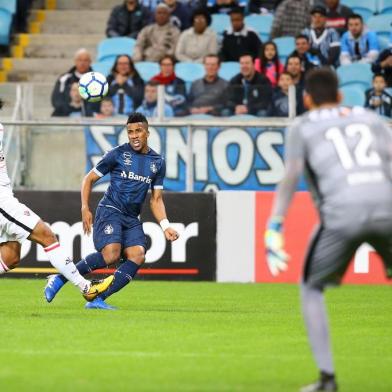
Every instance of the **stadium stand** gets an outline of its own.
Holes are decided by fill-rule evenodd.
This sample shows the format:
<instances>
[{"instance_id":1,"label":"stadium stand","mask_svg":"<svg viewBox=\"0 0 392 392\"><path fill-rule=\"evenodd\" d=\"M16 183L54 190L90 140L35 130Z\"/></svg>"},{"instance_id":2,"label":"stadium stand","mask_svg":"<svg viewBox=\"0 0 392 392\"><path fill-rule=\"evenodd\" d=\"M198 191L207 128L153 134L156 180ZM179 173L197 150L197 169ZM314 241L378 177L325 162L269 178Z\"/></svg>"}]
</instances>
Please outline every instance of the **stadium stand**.
<instances>
[{"instance_id":1,"label":"stadium stand","mask_svg":"<svg viewBox=\"0 0 392 392\"><path fill-rule=\"evenodd\" d=\"M106 76L110 73L111 69L113 66L115 58L111 58L103 61L92 63L92 67L94 71L99 72Z\"/></svg>"},{"instance_id":2,"label":"stadium stand","mask_svg":"<svg viewBox=\"0 0 392 392\"><path fill-rule=\"evenodd\" d=\"M360 14L365 22L373 15L378 12L377 11L378 0L344 0L340 3L349 7L353 10L354 13Z\"/></svg>"},{"instance_id":3,"label":"stadium stand","mask_svg":"<svg viewBox=\"0 0 392 392\"><path fill-rule=\"evenodd\" d=\"M272 24L273 20L273 15L269 14L263 15L252 14L245 17L245 24L248 28L252 29L258 33L260 38L263 42L267 41L269 38Z\"/></svg>"},{"instance_id":4,"label":"stadium stand","mask_svg":"<svg viewBox=\"0 0 392 392\"><path fill-rule=\"evenodd\" d=\"M342 87L350 85L355 85L360 88L364 91L369 88L370 88L372 79L371 65L363 63L353 63L353 64L337 67L337 74L339 78L340 84Z\"/></svg>"},{"instance_id":5,"label":"stadium stand","mask_svg":"<svg viewBox=\"0 0 392 392\"><path fill-rule=\"evenodd\" d=\"M116 37L112 38L108 38L101 41L98 46L97 51L97 62L105 61L111 59L115 59L118 55L125 54L132 56L134 47L136 42L136 40L132 38L124 37Z\"/></svg>"},{"instance_id":6,"label":"stadium stand","mask_svg":"<svg viewBox=\"0 0 392 392\"><path fill-rule=\"evenodd\" d=\"M0 0L0 9L3 9L7 11L13 15L14 13L15 15L17 2L16 0Z\"/></svg>"},{"instance_id":7,"label":"stadium stand","mask_svg":"<svg viewBox=\"0 0 392 392\"><path fill-rule=\"evenodd\" d=\"M346 106L352 107L353 106L364 106L365 102L365 93L360 87L352 85L349 85L341 87L341 91L343 95L343 99L342 104Z\"/></svg>"},{"instance_id":8,"label":"stadium stand","mask_svg":"<svg viewBox=\"0 0 392 392\"><path fill-rule=\"evenodd\" d=\"M204 67L202 64L196 63L190 63L185 62L181 63L177 63L175 66L175 72L177 76L178 77L182 79L187 83L190 83L194 81L203 77L205 73Z\"/></svg>"},{"instance_id":9,"label":"stadium stand","mask_svg":"<svg viewBox=\"0 0 392 392\"><path fill-rule=\"evenodd\" d=\"M239 63L237 62L222 62L219 70L218 75L222 78L228 81L237 74L238 74L240 70Z\"/></svg>"},{"instance_id":10,"label":"stadium stand","mask_svg":"<svg viewBox=\"0 0 392 392\"><path fill-rule=\"evenodd\" d=\"M295 49L295 41L294 37L284 36L286 37L280 37L273 40L276 44L277 45L280 61L285 64L287 58Z\"/></svg>"},{"instance_id":11,"label":"stadium stand","mask_svg":"<svg viewBox=\"0 0 392 392\"><path fill-rule=\"evenodd\" d=\"M392 14L392 0L379 0L378 5L378 13L381 14Z\"/></svg>"},{"instance_id":12,"label":"stadium stand","mask_svg":"<svg viewBox=\"0 0 392 392\"><path fill-rule=\"evenodd\" d=\"M138 62L134 64L141 77L145 82L148 81L154 76L159 73L160 69L159 68L159 64L154 62L151 62L146 61L142 62Z\"/></svg>"},{"instance_id":13,"label":"stadium stand","mask_svg":"<svg viewBox=\"0 0 392 392\"><path fill-rule=\"evenodd\" d=\"M212 17L212 21L210 26L217 34L221 36L226 29L230 27L230 17L226 14L213 14Z\"/></svg>"},{"instance_id":14,"label":"stadium stand","mask_svg":"<svg viewBox=\"0 0 392 392\"><path fill-rule=\"evenodd\" d=\"M366 23L369 29L374 31L376 32L378 36L383 36L389 38L391 33L392 16L392 12L391 14L387 14L377 15L372 16Z\"/></svg>"}]
</instances>

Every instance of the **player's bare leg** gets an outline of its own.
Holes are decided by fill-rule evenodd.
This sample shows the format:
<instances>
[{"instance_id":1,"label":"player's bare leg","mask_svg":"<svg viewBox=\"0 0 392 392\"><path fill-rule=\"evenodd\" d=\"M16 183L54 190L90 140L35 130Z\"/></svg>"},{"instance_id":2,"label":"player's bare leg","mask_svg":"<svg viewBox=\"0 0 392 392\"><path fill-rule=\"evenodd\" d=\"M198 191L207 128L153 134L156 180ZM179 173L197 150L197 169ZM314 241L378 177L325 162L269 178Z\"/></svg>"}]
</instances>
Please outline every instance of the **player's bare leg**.
<instances>
[{"instance_id":1,"label":"player's bare leg","mask_svg":"<svg viewBox=\"0 0 392 392\"><path fill-rule=\"evenodd\" d=\"M301 286L301 296L303 313L309 340L315 360L320 371L320 379L315 383L302 388L300 392L331 391L337 391L337 385L335 379L328 325L327 314L324 299L323 290L303 283Z\"/></svg>"},{"instance_id":2,"label":"player's bare leg","mask_svg":"<svg viewBox=\"0 0 392 392\"><path fill-rule=\"evenodd\" d=\"M112 283L106 291L97 297L97 299L90 303L86 304L86 308L91 309L115 309L104 302L106 298L117 292L130 283L137 273L138 270L145 260L145 250L143 246L135 246L127 247L123 252L123 261L114 274L114 278Z\"/></svg>"},{"instance_id":3,"label":"player's bare leg","mask_svg":"<svg viewBox=\"0 0 392 392\"><path fill-rule=\"evenodd\" d=\"M119 262L121 254L121 244L117 243L113 243L105 246L101 251L90 254L76 264L76 268L82 276L88 274L97 269L102 269ZM48 281L45 287L44 292L46 298L48 302L52 301L63 286L68 280L62 275L57 274L48 276Z\"/></svg>"},{"instance_id":4,"label":"player's bare leg","mask_svg":"<svg viewBox=\"0 0 392 392\"><path fill-rule=\"evenodd\" d=\"M114 277L108 277L105 281L93 283L87 280L81 276L71 259L67 257L63 249L60 245L56 237L49 227L42 221L39 221L28 238L29 239L43 246L51 264L64 276L76 286L77 286L87 300L92 300L100 293L107 289Z\"/></svg>"},{"instance_id":5,"label":"player's bare leg","mask_svg":"<svg viewBox=\"0 0 392 392\"><path fill-rule=\"evenodd\" d=\"M0 275L5 273L17 267L20 261L21 244L16 241L11 241L4 243L0 244Z\"/></svg>"}]
</instances>

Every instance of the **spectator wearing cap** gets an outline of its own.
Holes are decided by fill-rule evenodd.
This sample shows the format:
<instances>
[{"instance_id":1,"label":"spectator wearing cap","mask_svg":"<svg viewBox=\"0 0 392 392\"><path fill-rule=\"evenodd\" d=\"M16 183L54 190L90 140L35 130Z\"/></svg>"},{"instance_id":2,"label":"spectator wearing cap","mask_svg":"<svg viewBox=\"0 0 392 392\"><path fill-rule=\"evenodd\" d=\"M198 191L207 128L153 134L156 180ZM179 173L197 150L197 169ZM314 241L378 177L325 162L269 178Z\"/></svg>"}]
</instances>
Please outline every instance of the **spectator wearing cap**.
<instances>
[{"instance_id":1,"label":"spectator wearing cap","mask_svg":"<svg viewBox=\"0 0 392 392\"><path fill-rule=\"evenodd\" d=\"M283 36L290 36L294 37L302 32L301 31L310 25L310 4L309 0L284 0L277 8L275 14L273 23L271 29L271 39Z\"/></svg>"},{"instance_id":2,"label":"spectator wearing cap","mask_svg":"<svg viewBox=\"0 0 392 392\"><path fill-rule=\"evenodd\" d=\"M218 42L216 33L208 27L211 22L211 18L207 11L203 9L195 10L192 17L193 27L186 30L180 35L176 49L176 57L178 61L187 62L196 62L201 63L206 53L211 54L216 54L218 51Z\"/></svg>"},{"instance_id":3,"label":"spectator wearing cap","mask_svg":"<svg viewBox=\"0 0 392 392\"><path fill-rule=\"evenodd\" d=\"M319 57L322 65L328 65L337 66L340 52L340 38L336 30L326 27L326 9L322 6L314 6L311 11L311 27L304 29L303 34L308 36L310 45L310 53Z\"/></svg>"},{"instance_id":4,"label":"spectator wearing cap","mask_svg":"<svg viewBox=\"0 0 392 392\"><path fill-rule=\"evenodd\" d=\"M348 7L344 5L340 4L340 0L325 0L326 9L327 13L327 18L326 27L333 28L338 32L340 36L344 34L347 30L347 20L349 16L353 15L353 11Z\"/></svg>"},{"instance_id":5,"label":"spectator wearing cap","mask_svg":"<svg viewBox=\"0 0 392 392\"><path fill-rule=\"evenodd\" d=\"M379 52L378 38L375 32L370 31L364 26L362 16L358 14L354 14L348 18L348 31L341 37L341 50L340 61L341 65L346 65L354 62L369 63L375 62L378 56Z\"/></svg>"},{"instance_id":6,"label":"spectator wearing cap","mask_svg":"<svg viewBox=\"0 0 392 392\"><path fill-rule=\"evenodd\" d=\"M248 114L263 117L267 115L272 97L272 87L270 81L266 76L256 72L252 55L248 54L242 54L239 59L240 67L240 73L235 76L231 79L229 84L228 101L225 110L223 111L224 115L239 115Z\"/></svg>"},{"instance_id":7,"label":"spectator wearing cap","mask_svg":"<svg viewBox=\"0 0 392 392\"><path fill-rule=\"evenodd\" d=\"M147 25L149 20L151 19L151 15L148 9L139 4L138 0L125 0L122 5L115 6L112 10L107 24L106 33L107 37L128 36L126 37L136 38L140 30Z\"/></svg>"},{"instance_id":8,"label":"spectator wearing cap","mask_svg":"<svg viewBox=\"0 0 392 392\"><path fill-rule=\"evenodd\" d=\"M159 3L155 10L155 23L144 27L140 32L137 38L137 41L134 50L133 59L135 62L140 61L158 61L165 55L174 55L176 46L180 33L179 29L170 23L170 11L168 6L163 3Z\"/></svg>"},{"instance_id":9,"label":"spectator wearing cap","mask_svg":"<svg viewBox=\"0 0 392 392\"><path fill-rule=\"evenodd\" d=\"M261 46L261 40L256 32L246 27L244 21L244 11L240 8L236 8L230 11L230 15L231 27L224 32L223 37L220 55L222 61L238 61L241 55L245 53L250 54L255 59L259 54Z\"/></svg>"},{"instance_id":10,"label":"spectator wearing cap","mask_svg":"<svg viewBox=\"0 0 392 392\"><path fill-rule=\"evenodd\" d=\"M182 31L189 28L191 25L191 19L192 11L190 6L184 2L179 1L175 0L163 0L163 3L169 7L170 11L170 20L172 24Z\"/></svg>"}]
</instances>

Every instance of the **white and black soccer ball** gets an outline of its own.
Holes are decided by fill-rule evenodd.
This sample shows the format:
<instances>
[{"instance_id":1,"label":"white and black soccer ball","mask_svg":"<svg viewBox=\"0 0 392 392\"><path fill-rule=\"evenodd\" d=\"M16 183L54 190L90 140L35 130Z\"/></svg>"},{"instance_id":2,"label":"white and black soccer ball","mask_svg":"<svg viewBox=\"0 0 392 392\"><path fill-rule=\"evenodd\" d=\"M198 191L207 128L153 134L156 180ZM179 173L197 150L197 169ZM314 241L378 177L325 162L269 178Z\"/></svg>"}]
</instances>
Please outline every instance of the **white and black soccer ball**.
<instances>
[{"instance_id":1,"label":"white and black soccer ball","mask_svg":"<svg viewBox=\"0 0 392 392\"><path fill-rule=\"evenodd\" d=\"M103 97L105 97L108 92L108 83L106 77L102 74L98 72L89 72L84 74L83 74L79 81L79 92L82 98L89 102L97 102L101 101Z\"/></svg>"}]
</instances>

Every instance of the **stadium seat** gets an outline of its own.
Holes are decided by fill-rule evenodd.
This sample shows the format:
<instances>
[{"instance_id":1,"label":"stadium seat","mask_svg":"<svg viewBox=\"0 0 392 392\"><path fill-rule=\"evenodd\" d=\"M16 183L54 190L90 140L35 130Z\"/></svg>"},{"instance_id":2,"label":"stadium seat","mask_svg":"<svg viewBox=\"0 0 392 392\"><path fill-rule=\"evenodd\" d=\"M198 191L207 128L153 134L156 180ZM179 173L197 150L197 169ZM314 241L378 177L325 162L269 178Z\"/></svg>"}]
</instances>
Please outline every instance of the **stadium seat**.
<instances>
[{"instance_id":1,"label":"stadium seat","mask_svg":"<svg viewBox=\"0 0 392 392\"><path fill-rule=\"evenodd\" d=\"M16 8L17 0L0 0L0 10L2 9L7 11L12 14L15 14L16 12Z\"/></svg>"},{"instance_id":2,"label":"stadium seat","mask_svg":"<svg viewBox=\"0 0 392 392\"><path fill-rule=\"evenodd\" d=\"M183 117L186 119L209 119L218 118L212 115L204 114L193 114Z\"/></svg>"},{"instance_id":3,"label":"stadium seat","mask_svg":"<svg viewBox=\"0 0 392 392\"><path fill-rule=\"evenodd\" d=\"M378 36L384 36L388 38L390 37L391 29L392 18L392 14L384 14L380 15L372 16L367 22L368 29L376 32Z\"/></svg>"},{"instance_id":4,"label":"stadium seat","mask_svg":"<svg viewBox=\"0 0 392 392\"><path fill-rule=\"evenodd\" d=\"M389 47L390 45L390 39L389 39L385 36L378 36L378 41L380 49L380 51L381 51Z\"/></svg>"},{"instance_id":5,"label":"stadium seat","mask_svg":"<svg viewBox=\"0 0 392 392\"><path fill-rule=\"evenodd\" d=\"M146 82L148 81L154 76L160 72L159 65L158 63L146 61L139 62L135 63L135 67L143 80Z\"/></svg>"},{"instance_id":6,"label":"stadium seat","mask_svg":"<svg viewBox=\"0 0 392 392\"><path fill-rule=\"evenodd\" d=\"M337 69L337 73L339 80L341 86L345 86L354 84L358 85L362 85L365 89L370 87L372 79L372 73L370 64L358 63L353 63L353 64L341 66Z\"/></svg>"},{"instance_id":7,"label":"stadium seat","mask_svg":"<svg viewBox=\"0 0 392 392\"><path fill-rule=\"evenodd\" d=\"M287 58L295 49L295 41L294 37L285 36L287 37L283 37L275 38L273 41L276 43L278 50L280 61L285 64Z\"/></svg>"},{"instance_id":8,"label":"stadium seat","mask_svg":"<svg viewBox=\"0 0 392 392\"><path fill-rule=\"evenodd\" d=\"M392 0L379 0L378 7L378 13L381 14L392 14Z\"/></svg>"},{"instance_id":9,"label":"stadium seat","mask_svg":"<svg viewBox=\"0 0 392 392\"><path fill-rule=\"evenodd\" d=\"M6 11L7 10L0 9L0 45L9 45L10 41L10 32L12 20L12 16L10 12Z\"/></svg>"},{"instance_id":10,"label":"stadium seat","mask_svg":"<svg viewBox=\"0 0 392 392\"><path fill-rule=\"evenodd\" d=\"M252 29L257 32L260 38L263 42L268 41L270 33L273 20L273 14L261 15L256 14L252 14L245 17L245 24L248 28Z\"/></svg>"},{"instance_id":11,"label":"stadium seat","mask_svg":"<svg viewBox=\"0 0 392 392\"><path fill-rule=\"evenodd\" d=\"M125 54L132 56L134 47L137 40L131 38L125 37L115 37L113 38L108 38L103 40L98 44L97 53L97 60L100 61L106 60L110 58L116 58L118 55Z\"/></svg>"},{"instance_id":12,"label":"stadium seat","mask_svg":"<svg viewBox=\"0 0 392 392\"><path fill-rule=\"evenodd\" d=\"M354 106L364 106L365 104L365 94L361 89L356 86L344 86L340 89L344 97L343 98L342 105L351 107Z\"/></svg>"},{"instance_id":13,"label":"stadium seat","mask_svg":"<svg viewBox=\"0 0 392 392\"><path fill-rule=\"evenodd\" d=\"M360 14L363 18L365 22L374 14L377 13L378 8L377 6L378 0L342 0L341 3L351 8L355 13Z\"/></svg>"},{"instance_id":14,"label":"stadium seat","mask_svg":"<svg viewBox=\"0 0 392 392\"><path fill-rule=\"evenodd\" d=\"M212 14L212 21L210 27L213 30L219 35L222 35L225 30L231 26L229 16L226 14Z\"/></svg>"},{"instance_id":15,"label":"stadium seat","mask_svg":"<svg viewBox=\"0 0 392 392\"><path fill-rule=\"evenodd\" d=\"M203 77L205 73L205 71L203 65L198 63L182 62L175 64L175 72L178 77L182 79L186 82L192 82Z\"/></svg>"},{"instance_id":16,"label":"stadium seat","mask_svg":"<svg viewBox=\"0 0 392 392\"><path fill-rule=\"evenodd\" d=\"M240 69L239 63L234 61L231 61L227 62L222 62L218 73L220 77L228 81L237 74L239 73Z\"/></svg>"},{"instance_id":17,"label":"stadium seat","mask_svg":"<svg viewBox=\"0 0 392 392\"><path fill-rule=\"evenodd\" d=\"M114 59L109 59L107 60L93 63L92 66L92 67L94 71L102 73L103 75L108 76L112 68L114 63Z\"/></svg>"}]
</instances>

